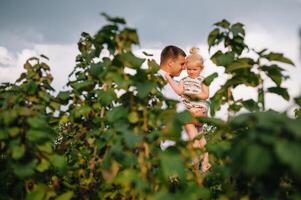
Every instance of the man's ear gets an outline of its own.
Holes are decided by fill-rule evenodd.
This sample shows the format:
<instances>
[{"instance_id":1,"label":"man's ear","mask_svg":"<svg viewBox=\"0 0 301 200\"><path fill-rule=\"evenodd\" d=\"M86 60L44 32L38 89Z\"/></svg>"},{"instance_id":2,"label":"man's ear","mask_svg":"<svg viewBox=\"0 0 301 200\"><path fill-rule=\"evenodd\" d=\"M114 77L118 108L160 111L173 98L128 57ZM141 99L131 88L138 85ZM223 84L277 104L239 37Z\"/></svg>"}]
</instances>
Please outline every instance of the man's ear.
<instances>
[{"instance_id":1,"label":"man's ear","mask_svg":"<svg viewBox=\"0 0 301 200\"><path fill-rule=\"evenodd\" d=\"M169 68L172 68L174 64L174 62L172 58L170 58L167 60L167 64Z\"/></svg>"}]
</instances>

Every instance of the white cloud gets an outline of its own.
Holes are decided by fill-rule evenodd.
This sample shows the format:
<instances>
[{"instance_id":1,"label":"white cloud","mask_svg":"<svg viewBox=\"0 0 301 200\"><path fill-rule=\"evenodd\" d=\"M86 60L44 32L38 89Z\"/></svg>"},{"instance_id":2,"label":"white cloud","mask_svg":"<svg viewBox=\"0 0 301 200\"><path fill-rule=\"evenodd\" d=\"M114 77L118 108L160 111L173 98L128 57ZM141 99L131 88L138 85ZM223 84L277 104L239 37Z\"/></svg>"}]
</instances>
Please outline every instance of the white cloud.
<instances>
[{"instance_id":1,"label":"white cloud","mask_svg":"<svg viewBox=\"0 0 301 200\"><path fill-rule=\"evenodd\" d=\"M11 65L13 62L13 58L12 56L5 47L1 47L0 45L0 66L5 67Z\"/></svg>"},{"instance_id":2,"label":"white cloud","mask_svg":"<svg viewBox=\"0 0 301 200\"><path fill-rule=\"evenodd\" d=\"M19 77L23 70L23 65L28 58L36 55L36 53L32 50L25 49L15 55L9 52L8 51L5 47L0 47L0 82L13 82Z\"/></svg>"},{"instance_id":3,"label":"white cloud","mask_svg":"<svg viewBox=\"0 0 301 200\"><path fill-rule=\"evenodd\" d=\"M0 67L0 82L14 82L20 75L24 71L23 66L27 59L31 57L37 57L42 54L43 54L50 58L50 60L45 62L50 66L51 72L54 78L53 82L53 86L57 91L62 89L62 88L67 82L69 73L71 72L75 65L75 58L77 50L76 45L62 45L56 44L58 45L48 44L37 44L39 45L34 45L33 49L24 49L18 53L14 56L4 47L0 47L0 61L4 60L8 60L6 67ZM9 57L6 55L10 55Z\"/></svg>"}]
</instances>

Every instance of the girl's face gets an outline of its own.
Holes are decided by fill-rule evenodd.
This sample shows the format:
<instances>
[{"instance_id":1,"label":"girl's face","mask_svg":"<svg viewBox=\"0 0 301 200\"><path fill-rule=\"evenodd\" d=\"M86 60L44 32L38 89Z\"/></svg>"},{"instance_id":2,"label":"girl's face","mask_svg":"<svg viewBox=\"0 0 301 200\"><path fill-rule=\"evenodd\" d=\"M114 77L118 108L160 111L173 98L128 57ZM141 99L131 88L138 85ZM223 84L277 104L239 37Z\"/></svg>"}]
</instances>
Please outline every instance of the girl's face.
<instances>
[{"instance_id":1,"label":"girl's face","mask_svg":"<svg viewBox=\"0 0 301 200\"><path fill-rule=\"evenodd\" d=\"M202 69L203 68L198 65L192 64L188 64L186 67L188 76L192 78L195 78L199 76L202 70Z\"/></svg>"}]
</instances>

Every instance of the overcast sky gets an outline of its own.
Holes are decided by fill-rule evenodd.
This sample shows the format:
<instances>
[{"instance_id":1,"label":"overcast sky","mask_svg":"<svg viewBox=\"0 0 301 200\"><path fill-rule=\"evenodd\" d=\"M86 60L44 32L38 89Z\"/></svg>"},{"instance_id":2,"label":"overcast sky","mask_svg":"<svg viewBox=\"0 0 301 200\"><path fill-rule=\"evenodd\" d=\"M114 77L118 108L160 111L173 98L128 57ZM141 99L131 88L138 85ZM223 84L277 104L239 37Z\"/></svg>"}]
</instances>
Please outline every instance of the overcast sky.
<instances>
[{"instance_id":1,"label":"overcast sky","mask_svg":"<svg viewBox=\"0 0 301 200\"><path fill-rule=\"evenodd\" d=\"M288 71L293 78L285 84L293 96L300 95L301 78L300 55L300 42L299 31L301 27L301 0L188 0L85 0L0 0L0 82L13 81L18 77L22 70L22 65L28 57L41 54L47 55L50 59L49 63L54 77L54 87L59 91L66 82L66 77L72 70L75 64L74 60L77 53L76 44L82 31L94 33L106 22L99 14L105 12L110 15L124 17L130 27L137 28L141 43L137 50L148 49L149 53L154 53L154 57L159 63L158 56L165 45L172 44L178 45L187 51L191 46L199 46L208 66L204 73L209 74L215 71L222 73L221 69L216 67L210 62L206 42L208 34L213 28L212 24L225 18L231 22L241 21L245 25L247 33L246 39L249 46L259 49L267 48L273 51L282 52L296 63L296 68L289 67ZM279 106L282 110L290 106L275 95L270 95L272 109ZM250 95L247 87L238 91L238 96ZM212 91L217 91L220 81L213 86Z\"/></svg>"}]
</instances>

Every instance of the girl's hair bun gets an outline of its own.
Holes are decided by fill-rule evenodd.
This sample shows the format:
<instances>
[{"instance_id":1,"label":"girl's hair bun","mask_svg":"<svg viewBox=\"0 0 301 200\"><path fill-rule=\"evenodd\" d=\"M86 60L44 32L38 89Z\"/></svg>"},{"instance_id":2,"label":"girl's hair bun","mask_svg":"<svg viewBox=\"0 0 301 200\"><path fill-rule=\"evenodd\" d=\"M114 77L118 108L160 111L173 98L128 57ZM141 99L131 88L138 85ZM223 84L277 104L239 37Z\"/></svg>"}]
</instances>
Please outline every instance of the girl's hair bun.
<instances>
[{"instance_id":1,"label":"girl's hair bun","mask_svg":"<svg viewBox=\"0 0 301 200\"><path fill-rule=\"evenodd\" d=\"M198 54L199 50L200 49L196 47L192 47L189 51L190 54L193 55Z\"/></svg>"}]
</instances>

